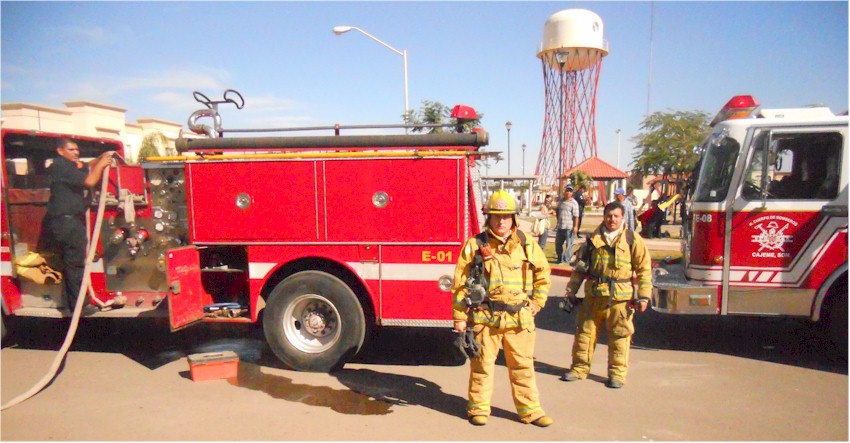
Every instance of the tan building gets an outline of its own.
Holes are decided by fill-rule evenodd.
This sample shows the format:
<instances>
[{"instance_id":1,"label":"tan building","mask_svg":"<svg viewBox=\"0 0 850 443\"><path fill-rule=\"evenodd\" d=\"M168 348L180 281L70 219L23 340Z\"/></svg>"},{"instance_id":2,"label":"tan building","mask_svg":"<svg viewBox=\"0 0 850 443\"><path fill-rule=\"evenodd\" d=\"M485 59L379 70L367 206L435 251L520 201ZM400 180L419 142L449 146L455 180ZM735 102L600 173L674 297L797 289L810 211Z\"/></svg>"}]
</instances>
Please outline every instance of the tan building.
<instances>
[{"instance_id":1,"label":"tan building","mask_svg":"<svg viewBox=\"0 0 850 443\"><path fill-rule=\"evenodd\" d=\"M1 127L5 129L23 129L120 140L124 144L126 160L130 163L136 162L143 138L148 134L158 132L164 135L168 140L168 146L157 146L163 155L176 153L175 140L180 136L182 124L154 118L139 118L136 123L126 122L126 109L115 106L85 101L70 101L63 104L67 107L62 109L27 103L5 103L0 106L2 113ZM182 131L192 135L189 131Z\"/></svg>"}]
</instances>

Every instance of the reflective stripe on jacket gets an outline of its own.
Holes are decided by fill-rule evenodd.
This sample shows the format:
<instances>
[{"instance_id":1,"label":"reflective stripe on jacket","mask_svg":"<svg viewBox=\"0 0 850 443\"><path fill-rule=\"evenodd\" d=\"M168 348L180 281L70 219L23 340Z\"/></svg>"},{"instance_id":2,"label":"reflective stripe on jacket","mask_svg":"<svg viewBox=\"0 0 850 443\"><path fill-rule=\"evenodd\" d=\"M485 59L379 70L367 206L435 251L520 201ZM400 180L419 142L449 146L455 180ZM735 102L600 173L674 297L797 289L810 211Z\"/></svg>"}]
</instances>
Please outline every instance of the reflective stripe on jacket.
<instances>
[{"instance_id":1,"label":"reflective stripe on jacket","mask_svg":"<svg viewBox=\"0 0 850 443\"><path fill-rule=\"evenodd\" d=\"M632 298L633 288L631 281L633 273L637 274L638 286L637 296L641 298L650 298L652 289L651 274L651 260L648 248L645 242L638 234L634 232L634 244L631 250L626 239L625 230L615 239L613 248L606 244L602 234L603 225L600 225L587 241L592 242L595 247L591 256L587 275L574 271L567 287L567 292L575 294L585 277L589 279L585 287L585 296L608 296L610 291L607 281L594 284L590 280L594 277L616 280L630 280L626 282L614 283L614 300L628 300Z\"/></svg>"},{"instance_id":2,"label":"reflective stripe on jacket","mask_svg":"<svg viewBox=\"0 0 850 443\"><path fill-rule=\"evenodd\" d=\"M525 234L529 253L528 258L534 266L534 270L526 260L526 254L515 228L505 243L488 228L488 242L494 258L484 262L484 271L489 277L490 300L515 305L527 302L529 292L532 298L541 308L545 305L551 284L550 277L550 267L544 253L537 243L531 240L531 235ZM465 285L472 268L474 256L478 253L478 245L475 237L468 239L462 250L455 270L453 290L454 297L453 312L453 319L457 321L470 321L463 300L467 293ZM492 313L488 310L472 312L472 322L476 324L486 324L493 327L510 328L515 327L528 328L534 325L531 311L528 307L517 313L500 312Z\"/></svg>"}]
</instances>

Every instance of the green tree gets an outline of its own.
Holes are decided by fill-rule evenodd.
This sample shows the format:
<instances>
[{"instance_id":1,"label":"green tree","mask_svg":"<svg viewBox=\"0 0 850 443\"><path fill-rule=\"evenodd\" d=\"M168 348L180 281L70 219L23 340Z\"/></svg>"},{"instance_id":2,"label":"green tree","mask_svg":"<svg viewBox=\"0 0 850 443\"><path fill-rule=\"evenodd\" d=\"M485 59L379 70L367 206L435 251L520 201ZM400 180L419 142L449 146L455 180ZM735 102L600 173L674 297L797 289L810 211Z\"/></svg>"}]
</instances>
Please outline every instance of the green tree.
<instances>
[{"instance_id":1,"label":"green tree","mask_svg":"<svg viewBox=\"0 0 850 443\"><path fill-rule=\"evenodd\" d=\"M168 145L168 139L165 135L158 131L154 131L145 135L141 143L138 156L137 162L142 163L147 158L161 155L161 147L165 152L166 154L170 154L170 149Z\"/></svg>"},{"instance_id":2,"label":"green tree","mask_svg":"<svg viewBox=\"0 0 850 443\"><path fill-rule=\"evenodd\" d=\"M592 182L593 178L585 172L576 170L572 172L569 176L570 181L576 189L577 188L582 185L585 185L585 189L589 189Z\"/></svg>"},{"instance_id":3,"label":"green tree","mask_svg":"<svg viewBox=\"0 0 850 443\"><path fill-rule=\"evenodd\" d=\"M452 109L445 105L439 102L427 100L423 100L419 110L410 110L409 115L408 123L416 125L431 124L448 124L452 123L451 113ZM412 129L413 132L439 133L458 133L457 127L429 127L419 126ZM477 112L477 118L464 123L461 128L461 132L467 132L472 128L478 126L483 117L483 113Z\"/></svg>"},{"instance_id":4,"label":"green tree","mask_svg":"<svg viewBox=\"0 0 850 443\"><path fill-rule=\"evenodd\" d=\"M641 125L642 133L632 139L638 152L633 156L634 171L644 174L661 174L665 177L670 174L687 174L691 172L698 158L696 147L710 133L709 120L709 115L701 111L677 111L675 112L655 112L645 118Z\"/></svg>"}]
</instances>

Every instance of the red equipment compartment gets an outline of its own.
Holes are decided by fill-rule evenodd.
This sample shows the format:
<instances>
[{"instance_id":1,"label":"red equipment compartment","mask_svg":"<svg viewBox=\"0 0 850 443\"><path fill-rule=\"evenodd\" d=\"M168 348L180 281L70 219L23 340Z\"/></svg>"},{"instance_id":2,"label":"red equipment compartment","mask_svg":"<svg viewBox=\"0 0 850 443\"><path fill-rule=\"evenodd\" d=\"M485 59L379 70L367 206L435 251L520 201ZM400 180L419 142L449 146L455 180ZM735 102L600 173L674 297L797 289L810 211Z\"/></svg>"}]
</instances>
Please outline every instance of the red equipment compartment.
<instances>
[{"instance_id":1,"label":"red equipment compartment","mask_svg":"<svg viewBox=\"0 0 850 443\"><path fill-rule=\"evenodd\" d=\"M319 195L317 191L316 161L278 161L254 162L225 162L193 163L187 164L188 200L191 224L190 232L193 242L234 241L246 242L257 241L318 241ZM347 186L346 181L335 182L333 186Z\"/></svg>"},{"instance_id":2,"label":"red equipment compartment","mask_svg":"<svg viewBox=\"0 0 850 443\"><path fill-rule=\"evenodd\" d=\"M235 352L231 351L197 354L188 355L188 360L190 368L190 375L193 381L200 381L235 378L238 378L238 369L239 357Z\"/></svg>"},{"instance_id":3,"label":"red equipment compartment","mask_svg":"<svg viewBox=\"0 0 850 443\"><path fill-rule=\"evenodd\" d=\"M381 318L388 319L430 320L451 320L451 307L453 300L453 293L440 290L438 283L441 276L453 276L458 255L461 250L461 244L452 246L444 245L403 246L382 246L381 281Z\"/></svg>"},{"instance_id":4,"label":"red equipment compartment","mask_svg":"<svg viewBox=\"0 0 850 443\"><path fill-rule=\"evenodd\" d=\"M167 256L168 278L170 292L168 296L169 314L171 330L175 331L202 320L204 316L203 306L212 302L211 298L203 289L200 274L200 259L196 247L190 246L169 251Z\"/></svg>"},{"instance_id":5,"label":"red equipment compartment","mask_svg":"<svg viewBox=\"0 0 850 443\"><path fill-rule=\"evenodd\" d=\"M460 159L395 159L397 160L367 161L336 160L325 162L324 173L326 178L327 208L327 241L381 241L402 242L461 241L462 229L461 222L463 163ZM385 207L374 204L373 199L380 196L383 192L387 199Z\"/></svg>"}]
</instances>

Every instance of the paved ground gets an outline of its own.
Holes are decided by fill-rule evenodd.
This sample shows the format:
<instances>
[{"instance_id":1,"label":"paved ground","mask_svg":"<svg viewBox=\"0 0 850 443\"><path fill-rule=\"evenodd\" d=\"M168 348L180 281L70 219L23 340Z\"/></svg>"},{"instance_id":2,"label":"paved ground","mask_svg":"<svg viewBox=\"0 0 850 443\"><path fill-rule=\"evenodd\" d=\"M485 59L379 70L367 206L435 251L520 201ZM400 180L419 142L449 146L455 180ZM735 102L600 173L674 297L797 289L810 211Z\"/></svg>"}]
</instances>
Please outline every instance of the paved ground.
<instances>
[{"instance_id":1,"label":"paved ground","mask_svg":"<svg viewBox=\"0 0 850 443\"><path fill-rule=\"evenodd\" d=\"M536 370L544 408L557 422L550 428L540 429L517 422L502 358L497 365L493 418L485 428L472 427L463 419L468 369L450 344L454 335L443 329L390 329L376 335L357 359L335 374L298 373L281 367L262 340L262 333L252 325L201 325L171 335L164 324L96 319L85 321L59 377L40 395L0 414L1 440L169 440L426 441L632 440L848 440L848 384L846 350L839 356L817 333L803 323L752 318L681 317L650 313L639 317L628 382L623 390L611 390L603 387L607 346L601 341L590 380L567 384L557 379L569 365L568 351L573 341L574 316L558 311L556 298L538 316ZM0 352L2 401L6 402L38 380L47 369L64 335L64 322L27 320L16 325L23 333L15 345ZM186 354L234 349L241 357L238 379L195 382L190 380ZM554 277L553 293L563 293L566 278Z\"/></svg>"}]
</instances>

